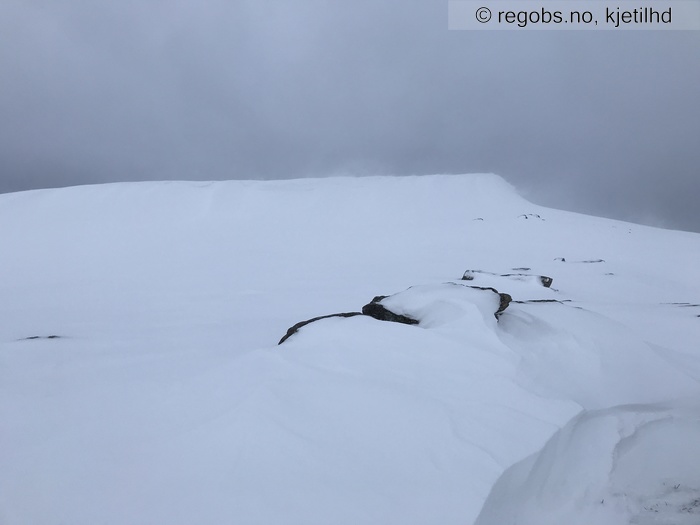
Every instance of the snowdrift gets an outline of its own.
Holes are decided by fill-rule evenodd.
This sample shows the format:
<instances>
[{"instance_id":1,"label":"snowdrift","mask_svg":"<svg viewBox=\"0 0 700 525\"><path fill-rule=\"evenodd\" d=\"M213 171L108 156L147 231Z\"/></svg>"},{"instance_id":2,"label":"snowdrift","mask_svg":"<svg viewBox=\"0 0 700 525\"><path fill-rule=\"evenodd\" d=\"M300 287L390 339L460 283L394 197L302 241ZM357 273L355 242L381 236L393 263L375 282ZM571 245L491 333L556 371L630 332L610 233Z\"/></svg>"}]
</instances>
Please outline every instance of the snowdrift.
<instances>
[{"instance_id":1,"label":"snowdrift","mask_svg":"<svg viewBox=\"0 0 700 525\"><path fill-rule=\"evenodd\" d=\"M0 524L33 523L287 523L312 524L697 523L700 512L700 236L541 208L524 200L507 183L493 175L389 177L254 182L112 184L0 195ZM409 325L366 316L328 317L304 325L278 346L278 341L294 323L339 312L358 312L376 297L383 308L416 321Z\"/></svg>"}]
</instances>

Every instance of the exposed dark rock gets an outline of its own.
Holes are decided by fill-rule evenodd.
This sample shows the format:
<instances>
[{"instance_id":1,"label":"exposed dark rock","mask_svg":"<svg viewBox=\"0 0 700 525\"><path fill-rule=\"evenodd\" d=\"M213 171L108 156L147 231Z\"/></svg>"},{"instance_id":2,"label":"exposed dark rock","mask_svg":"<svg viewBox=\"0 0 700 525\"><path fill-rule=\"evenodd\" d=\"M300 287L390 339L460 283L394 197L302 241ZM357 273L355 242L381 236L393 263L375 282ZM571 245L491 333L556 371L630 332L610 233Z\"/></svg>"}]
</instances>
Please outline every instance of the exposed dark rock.
<instances>
[{"instance_id":1,"label":"exposed dark rock","mask_svg":"<svg viewBox=\"0 0 700 525\"><path fill-rule=\"evenodd\" d=\"M516 300L511 302L518 304L533 304L554 303L558 303L563 305L566 303L571 303L572 301L568 299L559 300L553 299L535 299L531 300ZM578 306L567 305L568 307L582 310L582 307Z\"/></svg>"},{"instance_id":2,"label":"exposed dark rock","mask_svg":"<svg viewBox=\"0 0 700 525\"><path fill-rule=\"evenodd\" d=\"M461 280L464 280L469 281L474 280L475 276L474 274L496 275L500 275L498 274L484 271L480 270L466 270L463 274Z\"/></svg>"},{"instance_id":3,"label":"exposed dark rock","mask_svg":"<svg viewBox=\"0 0 700 525\"><path fill-rule=\"evenodd\" d=\"M517 271L529 271L532 269L528 267L518 267L516 268L512 268L512 270Z\"/></svg>"},{"instance_id":4,"label":"exposed dark rock","mask_svg":"<svg viewBox=\"0 0 700 525\"><path fill-rule=\"evenodd\" d=\"M509 294L497 292L500 297L499 309L495 313L496 318L498 318L502 312L506 309L512 300L512 298Z\"/></svg>"},{"instance_id":5,"label":"exposed dark rock","mask_svg":"<svg viewBox=\"0 0 700 525\"><path fill-rule=\"evenodd\" d=\"M356 312L340 313L315 317L311 319L297 323L288 329L285 335L281 339L278 344L279 345L283 343L300 329L306 325L314 322L320 320L333 317L342 317L347 318L361 315L365 315L381 321L397 322L402 324L415 325L419 324L419 320L413 318L409 316L393 312L380 303L389 296L381 295L374 297L371 302L363 306L362 312ZM500 293L496 288L467 285L462 285L454 282L446 284L468 288L491 291L499 296L499 304L498 308L494 314L497 319L512 301L512 297L506 293Z\"/></svg>"},{"instance_id":6,"label":"exposed dark rock","mask_svg":"<svg viewBox=\"0 0 700 525\"><path fill-rule=\"evenodd\" d=\"M536 277L538 277L540 281L540 282L544 287L549 288L554 280L550 277L546 276L540 276L542 275ZM532 275L526 274L503 274L500 276L505 277L529 277Z\"/></svg>"},{"instance_id":7,"label":"exposed dark rock","mask_svg":"<svg viewBox=\"0 0 700 525\"><path fill-rule=\"evenodd\" d=\"M550 277L546 276L539 276L541 282L544 287L549 288L551 285L553 281L554 280Z\"/></svg>"},{"instance_id":8,"label":"exposed dark rock","mask_svg":"<svg viewBox=\"0 0 700 525\"><path fill-rule=\"evenodd\" d=\"M480 217L473 219L475 221L483 221L484 219Z\"/></svg>"},{"instance_id":9,"label":"exposed dark rock","mask_svg":"<svg viewBox=\"0 0 700 525\"><path fill-rule=\"evenodd\" d=\"M486 290L491 291L499 295L500 298L498 310L493 314L498 318L501 313L506 309L512 300L512 296L506 293L502 293L492 287L485 287L470 285L464 285L465 287L482 290Z\"/></svg>"},{"instance_id":10,"label":"exposed dark rock","mask_svg":"<svg viewBox=\"0 0 700 525\"><path fill-rule=\"evenodd\" d=\"M511 302L519 304L542 303L560 303L571 302L571 300L544 299L534 299L530 300L516 300Z\"/></svg>"},{"instance_id":11,"label":"exposed dark rock","mask_svg":"<svg viewBox=\"0 0 700 525\"><path fill-rule=\"evenodd\" d=\"M475 278L474 274L478 273L482 274L498 276L503 277L513 277L517 278L522 277L533 277L533 275L520 273L514 274L499 274L477 270L468 270L464 272L461 280L471 281ZM551 287L552 281L553 283L553 278L546 276L541 275L536 277L538 277L542 285L547 288ZM526 267L524 270L528 270Z\"/></svg>"},{"instance_id":12,"label":"exposed dark rock","mask_svg":"<svg viewBox=\"0 0 700 525\"><path fill-rule=\"evenodd\" d=\"M606 261L602 259L591 259L589 260L574 261L570 261L568 262L577 263L603 263ZM563 262L567 262L565 258L561 257L562 258L556 258L553 260Z\"/></svg>"},{"instance_id":13,"label":"exposed dark rock","mask_svg":"<svg viewBox=\"0 0 700 525\"><path fill-rule=\"evenodd\" d=\"M691 303L683 302L675 302L671 303L661 303L675 306L679 308L699 308L700 304ZM700 315L695 316L700 318Z\"/></svg>"},{"instance_id":14,"label":"exposed dark rock","mask_svg":"<svg viewBox=\"0 0 700 525\"><path fill-rule=\"evenodd\" d=\"M481 290L486 290L491 291L497 294L500 293L496 289L492 287L488 287L471 285L457 285L459 286L463 286L469 288Z\"/></svg>"},{"instance_id":15,"label":"exposed dark rock","mask_svg":"<svg viewBox=\"0 0 700 525\"><path fill-rule=\"evenodd\" d=\"M362 307L362 314L370 316L378 320L402 323L411 325L418 324L419 321L408 316L392 312L382 305L380 304L381 300L388 296L377 296L369 303Z\"/></svg>"},{"instance_id":16,"label":"exposed dark rock","mask_svg":"<svg viewBox=\"0 0 700 525\"><path fill-rule=\"evenodd\" d=\"M34 335L35 336L31 336L24 338L24 340L28 340L47 339L54 339L61 338L61 336L57 335L42 336Z\"/></svg>"},{"instance_id":17,"label":"exposed dark rock","mask_svg":"<svg viewBox=\"0 0 700 525\"><path fill-rule=\"evenodd\" d=\"M524 218L526 219L535 218L540 220L544 220L540 215L536 214L529 213L527 214L523 214L517 217L520 218Z\"/></svg>"},{"instance_id":18,"label":"exposed dark rock","mask_svg":"<svg viewBox=\"0 0 700 525\"><path fill-rule=\"evenodd\" d=\"M280 345L301 328L306 325L319 320L334 317L342 317L346 318L360 315L364 315L360 312L349 312L347 313L340 313L321 316L297 323L288 329L287 332L277 344Z\"/></svg>"}]
</instances>

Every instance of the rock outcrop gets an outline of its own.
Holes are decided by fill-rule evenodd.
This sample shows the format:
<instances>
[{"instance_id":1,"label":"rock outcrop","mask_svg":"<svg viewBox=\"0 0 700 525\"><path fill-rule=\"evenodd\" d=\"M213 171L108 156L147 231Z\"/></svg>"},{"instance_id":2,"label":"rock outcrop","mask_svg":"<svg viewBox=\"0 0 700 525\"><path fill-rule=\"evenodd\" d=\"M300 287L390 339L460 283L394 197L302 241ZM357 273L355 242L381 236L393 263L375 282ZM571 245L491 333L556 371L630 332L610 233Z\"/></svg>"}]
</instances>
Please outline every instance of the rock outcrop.
<instances>
[{"instance_id":1,"label":"rock outcrop","mask_svg":"<svg viewBox=\"0 0 700 525\"><path fill-rule=\"evenodd\" d=\"M414 325L419 323L419 321L408 316L394 313L381 304L382 300L389 296L375 296L371 302L362 307L362 314L370 316L378 320L394 322L405 324Z\"/></svg>"},{"instance_id":2,"label":"rock outcrop","mask_svg":"<svg viewBox=\"0 0 700 525\"><path fill-rule=\"evenodd\" d=\"M306 325L322 319L330 318L335 317L342 317L346 318L360 315L364 315L360 312L349 312L345 313L339 313L321 316L320 316L297 323L288 329L285 335L281 339L277 344L280 345L301 328Z\"/></svg>"},{"instance_id":3,"label":"rock outcrop","mask_svg":"<svg viewBox=\"0 0 700 525\"><path fill-rule=\"evenodd\" d=\"M420 325L424 320L427 328L441 321L446 304L454 310L464 311L466 305L478 304L484 317L493 314L497 320L513 299L509 294L500 292L494 288L462 284L457 281L438 285L422 285L388 296L381 295L375 297L358 312L339 313L315 317L298 323L289 328L278 344L282 344L304 326L317 321L333 317L351 317L363 315L379 320L410 325ZM480 290L490 292L485 295L473 292L469 294L466 290Z\"/></svg>"},{"instance_id":4,"label":"rock outcrop","mask_svg":"<svg viewBox=\"0 0 700 525\"><path fill-rule=\"evenodd\" d=\"M460 280L470 281L475 279L475 274L480 274L508 278L518 280L523 280L535 278L538 280L540 284L546 288L550 288L553 281L551 277L541 275L537 275L522 273L513 273L501 274L479 270L466 270Z\"/></svg>"}]
</instances>

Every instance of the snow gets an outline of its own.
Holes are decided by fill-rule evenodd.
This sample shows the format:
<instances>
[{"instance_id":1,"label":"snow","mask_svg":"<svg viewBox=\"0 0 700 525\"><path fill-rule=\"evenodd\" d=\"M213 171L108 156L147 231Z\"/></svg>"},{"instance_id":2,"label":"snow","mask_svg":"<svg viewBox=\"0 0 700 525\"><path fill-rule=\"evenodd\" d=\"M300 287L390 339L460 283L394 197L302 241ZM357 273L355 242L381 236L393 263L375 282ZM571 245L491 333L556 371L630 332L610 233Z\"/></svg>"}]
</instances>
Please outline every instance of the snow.
<instances>
[{"instance_id":1,"label":"snow","mask_svg":"<svg viewBox=\"0 0 700 525\"><path fill-rule=\"evenodd\" d=\"M0 524L189 523L409 524L698 523L700 512L700 236L547 209L528 202L495 175L419 176L196 183L174 182L110 184L0 195L0 512ZM391 311L420 320L413 326L361 317L327 318L306 325L281 345L275 344L291 325L316 316L359 310L378 294ZM514 300L496 320L500 296L477 286L509 294ZM542 286L539 276L553 277L551 288ZM459 280L467 269L475 279Z\"/></svg>"},{"instance_id":2,"label":"snow","mask_svg":"<svg viewBox=\"0 0 700 525\"><path fill-rule=\"evenodd\" d=\"M614 525L619 523L688 525L698 523L700 516L700 500L698 489L698 467L700 461L700 412L695 408L654 405L630 405L582 413L557 432L540 452L509 469L496 484L477 523L557 524L561 523Z\"/></svg>"}]
</instances>

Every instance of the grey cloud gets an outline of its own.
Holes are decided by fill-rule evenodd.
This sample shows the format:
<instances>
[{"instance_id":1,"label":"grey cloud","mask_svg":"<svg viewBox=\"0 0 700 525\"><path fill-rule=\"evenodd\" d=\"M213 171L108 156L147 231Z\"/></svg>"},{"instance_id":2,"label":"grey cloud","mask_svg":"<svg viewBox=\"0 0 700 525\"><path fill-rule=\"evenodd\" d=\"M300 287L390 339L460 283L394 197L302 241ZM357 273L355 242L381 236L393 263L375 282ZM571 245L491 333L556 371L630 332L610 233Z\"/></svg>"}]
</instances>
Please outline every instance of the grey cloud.
<instances>
[{"instance_id":1,"label":"grey cloud","mask_svg":"<svg viewBox=\"0 0 700 525\"><path fill-rule=\"evenodd\" d=\"M411 2L243 1L97 3L72 1L45 2L8 0L0 25L0 66L4 72L0 103L0 191L119 180L281 178L350 173L400 174L485 171L500 173L541 204L700 231L700 215L690 195L700 195L700 97L700 39L695 32L451 32L446 29L447 4L425 0Z\"/></svg>"}]
</instances>

